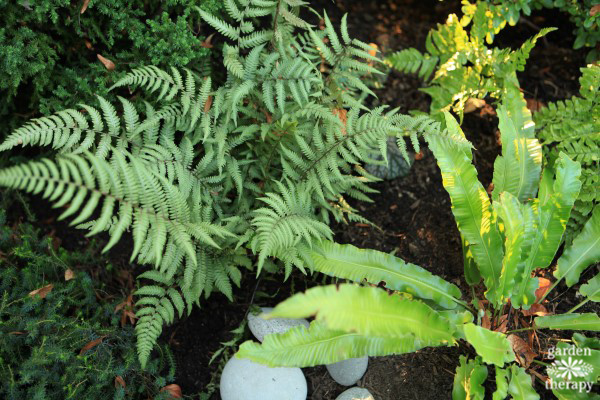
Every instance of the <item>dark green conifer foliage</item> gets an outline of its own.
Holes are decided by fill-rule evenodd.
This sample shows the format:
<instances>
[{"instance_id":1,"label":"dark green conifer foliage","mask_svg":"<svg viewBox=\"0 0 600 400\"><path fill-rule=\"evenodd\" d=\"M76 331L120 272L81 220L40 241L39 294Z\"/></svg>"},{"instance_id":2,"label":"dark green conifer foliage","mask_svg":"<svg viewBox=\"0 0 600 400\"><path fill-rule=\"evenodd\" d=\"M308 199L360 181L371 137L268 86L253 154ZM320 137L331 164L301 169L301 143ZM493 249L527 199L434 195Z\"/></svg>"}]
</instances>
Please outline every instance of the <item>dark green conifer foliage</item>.
<instances>
[{"instance_id":1,"label":"dark green conifer foliage","mask_svg":"<svg viewBox=\"0 0 600 400\"><path fill-rule=\"evenodd\" d=\"M167 347L160 346L160 357L150 360L145 371L141 371L135 349L135 335L132 327L120 328L114 309L118 301L100 302L96 292L105 294L104 289L83 270L75 270L75 278L65 282L64 273L68 267L92 265L101 261L83 253L75 253L62 250L54 251L48 238L43 238L29 225L20 225L14 230L4 225L4 211L0 210L0 398L10 400L35 399L64 399L69 398L97 400L114 399L166 399L165 393L160 393L161 388L173 381L175 370L173 359ZM54 286L43 298L29 293L50 284ZM101 338L101 342L86 351L81 351L88 343ZM118 376L125 384L124 388L116 380Z\"/></svg>"},{"instance_id":2,"label":"dark green conifer foliage","mask_svg":"<svg viewBox=\"0 0 600 400\"><path fill-rule=\"evenodd\" d=\"M61 0L17 0L0 2L0 117L3 121L0 131L0 138L33 116L48 114L79 103L91 101L95 95L109 96L108 88L134 66L148 65L184 67L192 64L200 75L210 72L210 49L202 46L205 35L199 34L200 22L195 6L218 14L222 8L222 2L215 0L169 0L165 1L119 0L92 0L88 2ZM117 68L109 72L98 59L97 53L114 62ZM83 3L88 3L86 10L81 13Z\"/></svg>"}]
</instances>

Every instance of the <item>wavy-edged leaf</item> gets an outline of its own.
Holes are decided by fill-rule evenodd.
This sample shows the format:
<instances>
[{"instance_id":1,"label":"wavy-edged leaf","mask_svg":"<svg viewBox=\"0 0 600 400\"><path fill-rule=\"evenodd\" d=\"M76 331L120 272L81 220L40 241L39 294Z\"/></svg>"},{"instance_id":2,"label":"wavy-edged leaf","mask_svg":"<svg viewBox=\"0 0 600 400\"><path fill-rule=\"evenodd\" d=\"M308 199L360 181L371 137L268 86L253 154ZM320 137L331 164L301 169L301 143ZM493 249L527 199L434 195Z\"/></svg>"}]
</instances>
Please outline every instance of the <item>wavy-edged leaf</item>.
<instances>
[{"instance_id":1,"label":"wavy-edged leaf","mask_svg":"<svg viewBox=\"0 0 600 400\"><path fill-rule=\"evenodd\" d=\"M518 274L522 255L525 225L523 220L523 216L518 198L509 192L503 192L499 197L498 201L494 202L494 207L499 217L503 224L505 241L505 253L502 270L498 287L498 292L499 300L504 303L511 297L514 286L515 279Z\"/></svg>"},{"instance_id":2,"label":"wavy-edged leaf","mask_svg":"<svg viewBox=\"0 0 600 400\"><path fill-rule=\"evenodd\" d=\"M363 287L350 284L343 284L338 286L334 285L312 288L303 293L297 294L279 304L267 317L300 318L312 316L316 316L316 320L321 321L330 329L356 332L360 335L401 338L411 333L420 340L435 344L455 342L451 334L454 330L449 321L427 305L419 301L410 300L397 295L390 295L384 290L374 287Z\"/></svg>"},{"instance_id":3,"label":"wavy-edged leaf","mask_svg":"<svg viewBox=\"0 0 600 400\"><path fill-rule=\"evenodd\" d=\"M493 400L505 400L508 395L509 377L509 370L507 369L496 366L495 369L495 374L496 390L493 394Z\"/></svg>"},{"instance_id":4,"label":"wavy-edged leaf","mask_svg":"<svg viewBox=\"0 0 600 400\"><path fill-rule=\"evenodd\" d=\"M600 273L591 279L585 284L581 286L579 291L582 295L587 297L590 300L596 302L600 302Z\"/></svg>"},{"instance_id":5,"label":"wavy-edged leaf","mask_svg":"<svg viewBox=\"0 0 600 400\"><path fill-rule=\"evenodd\" d=\"M494 164L493 191L493 199L497 200L502 192L509 192L522 202L534 197L537 191L541 171L542 155L541 146L534 134L534 124L531 117L531 113L528 109L520 91L508 89L502 105L498 108L499 128L501 133L502 149L502 155L497 158Z\"/></svg>"},{"instance_id":6,"label":"wavy-edged leaf","mask_svg":"<svg viewBox=\"0 0 600 400\"><path fill-rule=\"evenodd\" d=\"M455 308L461 296L460 288L432 274L425 269L383 252L367 249L360 249L350 244L339 244L329 241L323 241L313 246L313 250L309 252L309 264L312 269L328 275L360 282L364 279L376 285L383 281L387 288L398 291L406 292L420 298L432 300L444 308L451 309Z\"/></svg>"},{"instance_id":7,"label":"wavy-edged leaf","mask_svg":"<svg viewBox=\"0 0 600 400\"><path fill-rule=\"evenodd\" d=\"M460 356L460 365L457 367L454 379L452 394L452 400L483 400L485 395L485 389L483 385L487 378L488 373L486 367L482 365L480 359L468 360L466 356Z\"/></svg>"},{"instance_id":8,"label":"wavy-edged leaf","mask_svg":"<svg viewBox=\"0 0 600 400\"><path fill-rule=\"evenodd\" d=\"M484 362L502 367L505 363L510 362L515 360L515 356L509 341L504 334L486 329L472 323L464 325L464 331L466 339L475 349Z\"/></svg>"},{"instance_id":9,"label":"wavy-edged leaf","mask_svg":"<svg viewBox=\"0 0 600 400\"><path fill-rule=\"evenodd\" d=\"M573 161L562 152L557 160L556 177L551 189L543 184L540 190L540 200L534 203L534 208L537 212L538 218L537 224L538 228L535 233L531 245L531 250L525 264L519 284L513 297L513 306L528 308L535 300L534 294L531 290L532 283L531 273L536 268L546 268L552 261L562 241L563 234L570 216L571 210L578 195L581 185L579 178L581 171L579 163Z\"/></svg>"},{"instance_id":10,"label":"wavy-edged leaf","mask_svg":"<svg viewBox=\"0 0 600 400\"><path fill-rule=\"evenodd\" d=\"M508 389L508 393L516 400L537 400L540 398L533 387L532 388L531 378L524 369L518 366L513 364L510 369L511 374L510 383Z\"/></svg>"},{"instance_id":11,"label":"wavy-edged leaf","mask_svg":"<svg viewBox=\"0 0 600 400\"><path fill-rule=\"evenodd\" d=\"M441 135L427 135L429 146L436 158L442 173L443 183L451 198L453 212L459 229L467 242L487 287L486 297L494 303L498 303L497 289L502 268L503 251L501 237L498 231L492 210L491 204L486 191L477 178L477 171L471 162L472 156L470 147L462 145ZM445 113L447 127L450 135L464 136L455 119L450 114Z\"/></svg>"},{"instance_id":12,"label":"wavy-edged leaf","mask_svg":"<svg viewBox=\"0 0 600 400\"><path fill-rule=\"evenodd\" d=\"M248 358L255 362L274 367L306 367L333 363L351 358L356 358L366 356L381 356L413 352L426 346L411 335L401 338L386 338L371 336L363 336L356 333L329 329L323 324L317 321L313 321L308 330L303 326L297 326L284 333L267 335L262 344L252 341L247 341L241 345L236 355L239 358Z\"/></svg>"},{"instance_id":13,"label":"wavy-edged leaf","mask_svg":"<svg viewBox=\"0 0 600 400\"><path fill-rule=\"evenodd\" d=\"M558 279L564 278L569 287L573 285L579 281L580 274L591 264L600 260L600 206L596 206L590 219L588 220L579 234L573 241L572 245L566 249L558 261L556 270L553 275Z\"/></svg>"},{"instance_id":14,"label":"wavy-edged leaf","mask_svg":"<svg viewBox=\"0 0 600 400\"><path fill-rule=\"evenodd\" d=\"M537 317L535 320L535 326L538 328L546 328L560 330L579 330L600 331L600 317L594 313L570 313L572 314L553 315L549 316Z\"/></svg>"}]
</instances>

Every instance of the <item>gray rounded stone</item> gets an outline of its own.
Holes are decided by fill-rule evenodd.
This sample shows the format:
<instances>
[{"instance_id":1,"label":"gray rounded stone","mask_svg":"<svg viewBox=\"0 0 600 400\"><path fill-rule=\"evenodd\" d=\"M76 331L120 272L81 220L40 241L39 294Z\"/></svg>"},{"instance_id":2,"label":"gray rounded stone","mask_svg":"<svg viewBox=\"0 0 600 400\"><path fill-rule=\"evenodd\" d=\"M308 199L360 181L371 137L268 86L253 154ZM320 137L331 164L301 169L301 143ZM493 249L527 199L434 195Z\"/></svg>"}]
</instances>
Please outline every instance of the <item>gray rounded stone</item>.
<instances>
[{"instance_id":1,"label":"gray rounded stone","mask_svg":"<svg viewBox=\"0 0 600 400\"><path fill-rule=\"evenodd\" d=\"M222 373L220 384L220 392L222 400L307 400L307 385L306 380L300 368L271 368L251 361L247 359L239 359L233 356L225 366Z\"/></svg>"},{"instance_id":2,"label":"gray rounded stone","mask_svg":"<svg viewBox=\"0 0 600 400\"><path fill-rule=\"evenodd\" d=\"M353 387L345 391L338 396L335 400L374 400L374 398L371 394L367 389L357 387Z\"/></svg>"},{"instance_id":3,"label":"gray rounded stone","mask_svg":"<svg viewBox=\"0 0 600 400\"><path fill-rule=\"evenodd\" d=\"M353 385L363 376L367 369L368 363L368 357L366 356L361 358L354 358L327 365L326 368L333 379L338 383L345 386L349 386Z\"/></svg>"},{"instance_id":4,"label":"gray rounded stone","mask_svg":"<svg viewBox=\"0 0 600 400\"><path fill-rule=\"evenodd\" d=\"M263 342L265 336L269 334L279 333L283 333L296 326L303 325L307 328L309 327L309 322L304 319L294 319L278 318L266 320L256 315L250 313L248 316L248 325L253 335L261 342ZM263 313L270 313L274 308L261 308Z\"/></svg>"}]
</instances>

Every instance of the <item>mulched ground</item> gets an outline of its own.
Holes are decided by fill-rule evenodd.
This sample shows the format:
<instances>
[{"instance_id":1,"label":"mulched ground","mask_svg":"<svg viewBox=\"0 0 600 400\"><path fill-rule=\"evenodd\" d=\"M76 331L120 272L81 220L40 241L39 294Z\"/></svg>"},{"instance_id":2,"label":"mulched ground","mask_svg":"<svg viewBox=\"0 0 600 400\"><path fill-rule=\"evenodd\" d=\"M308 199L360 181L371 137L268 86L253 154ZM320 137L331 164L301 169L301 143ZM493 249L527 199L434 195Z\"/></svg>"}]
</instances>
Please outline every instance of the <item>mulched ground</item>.
<instances>
[{"instance_id":1,"label":"mulched ground","mask_svg":"<svg viewBox=\"0 0 600 400\"><path fill-rule=\"evenodd\" d=\"M394 253L406 260L422 266L459 286L466 294L468 288L462 278L463 271L460 237L450 210L450 200L442 185L439 170L430 152L425 149L423 159L416 161L410 174L404 178L380 183L374 186L381 193L373 196L374 203L352 204L379 228L360 225L334 225L337 241ZM256 281L248 276L237 296L238 303L232 304L214 299L173 330L173 342L181 372L178 381L187 395L201 391L219 368L220 363L214 362L209 369L204 367L210 356L234 335L226 333L242 324L255 291L274 296L254 300L254 304L270 307L288 295L316 283L297 274L283 288L275 281ZM452 12L459 12L460 4L456 2L390 0L374 2L340 1L334 2L324 0L312 3L314 8L324 7L334 22L348 11L350 32L362 40L376 43L383 52L412 47L422 49L428 31ZM561 14L547 10L535 14L527 21L508 29L497 37L497 45L515 47L537 32L538 27L560 26L560 34L551 35L533 51L527 69L518 76L527 97L544 102L567 98L578 92L579 68L584 65L584 53L571 50L573 38L569 33L572 29ZM429 399L450 398L458 356L470 351L463 347L428 349L412 354L371 359L368 371L358 384L370 390L378 400ZM494 116L469 114L465 118L463 129L475 146L474 159L481 181L486 187L492 180L493 161L500 151L495 136L498 121ZM392 72L378 95L380 103L398 107L404 112L414 109L427 110L429 105L428 97L418 90L422 83L417 78ZM309 400L331 400L346 389L332 380L323 366L304 370L309 386ZM575 303L573 289L561 297L564 309ZM217 392L212 398L220 399Z\"/></svg>"},{"instance_id":2,"label":"mulched ground","mask_svg":"<svg viewBox=\"0 0 600 400\"><path fill-rule=\"evenodd\" d=\"M402 178L373 185L380 193L372 197L373 203L352 203L362 214L379 227L375 228L358 224L333 226L338 242L390 252L421 266L460 286L464 293L470 293L462 277L463 271L460 238L450 208L450 200L442 185L440 173L430 152L425 148L422 160L416 161L410 174ZM218 375L226 357L233 352L240 341L222 344L240 336L230 332L243 325L250 305L271 306L293 294L320 283L295 272L283 286L277 277L265 277L258 281L251 274L244 277L241 289L237 290L235 303L229 303L224 296L215 295L199 309L194 310L188 318L165 330L162 339L171 343L179 367L177 382L185 395L200 399L199 393L214 391L210 399L218 399ZM325 8L334 22L348 11L350 32L363 41L376 43L383 52L411 47L423 49L427 32L452 12L460 12L460 2L429 0L337 1L322 0L311 2L316 9ZM561 28L539 44L533 52L526 70L518 75L527 97L544 103L569 97L578 92L579 67L584 66L585 51L572 51L572 29L565 16L553 11L545 10L533 14L527 21L506 29L497 37L496 46L515 48L545 25ZM449 348L428 349L402 356L371 358L368 371L358 385L368 388L378 400L429 399L450 399L454 372L460 355L470 351L464 346ZM470 114L465 117L463 129L475 146L474 159L481 180L485 187L491 182L493 162L500 150L495 138L497 120L494 116ZM392 72L388 77L383 90L379 91L379 103L400 107L403 113L413 109L428 110L428 97L417 89L422 85L417 78ZM345 389L330 378L324 367L305 369L311 400L332 400ZM43 226L67 247L83 248L89 244L82 235L51 219L52 214L40 204L34 208ZM121 241L117 250L111 252L115 265L125 267L129 256L128 243ZM559 309L566 310L577 302L574 287L556 300ZM210 365L209 361L216 352L225 349ZM590 306L581 311L599 311ZM241 339L251 339L247 331Z\"/></svg>"}]
</instances>

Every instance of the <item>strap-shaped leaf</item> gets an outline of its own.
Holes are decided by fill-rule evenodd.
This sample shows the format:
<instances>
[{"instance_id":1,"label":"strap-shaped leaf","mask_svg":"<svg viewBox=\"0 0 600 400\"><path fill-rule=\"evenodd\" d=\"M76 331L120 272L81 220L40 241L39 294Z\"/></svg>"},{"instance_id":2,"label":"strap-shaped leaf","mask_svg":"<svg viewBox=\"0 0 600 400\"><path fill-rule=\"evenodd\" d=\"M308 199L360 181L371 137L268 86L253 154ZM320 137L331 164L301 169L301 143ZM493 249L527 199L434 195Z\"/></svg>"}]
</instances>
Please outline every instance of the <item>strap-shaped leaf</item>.
<instances>
[{"instance_id":1,"label":"strap-shaped leaf","mask_svg":"<svg viewBox=\"0 0 600 400\"><path fill-rule=\"evenodd\" d=\"M531 377L527 374L525 370L513 364L510 369L511 374L510 383L508 389L509 394L516 400L538 400L540 397L532 386Z\"/></svg>"},{"instance_id":2,"label":"strap-shaped leaf","mask_svg":"<svg viewBox=\"0 0 600 400\"><path fill-rule=\"evenodd\" d=\"M393 354L402 354L416 351L425 346L423 342L418 341L414 336L410 335L403 338L384 338L372 336L363 336L356 333L328 329L325 325L317 321L313 321L308 330L303 326L297 326L284 333L267 335L262 344L252 341L247 341L241 345L236 356L240 358L248 358L255 362L261 363L273 367L281 366L290 367L306 367L333 363L351 358L356 358L366 356L383 356Z\"/></svg>"},{"instance_id":3,"label":"strap-shaped leaf","mask_svg":"<svg viewBox=\"0 0 600 400\"><path fill-rule=\"evenodd\" d=\"M579 330L600 331L600 317L594 313L585 313L581 314L577 313L573 313L569 314L555 315L549 316L537 317L535 320L535 326L538 328L546 328L560 330Z\"/></svg>"},{"instance_id":4,"label":"strap-shaped leaf","mask_svg":"<svg viewBox=\"0 0 600 400\"><path fill-rule=\"evenodd\" d=\"M465 279L468 284L472 286L478 284L481 280L481 275L473 257L472 251L469 247L468 242L464 239L464 235L461 234L461 241L463 257L464 273Z\"/></svg>"},{"instance_id":5,"label":"strap-shaped leaf","mask_svg":"<svg viewBox=\"0 0 600 400\"><path fill-rule=\"evenodd\" d=\"M486 329L472 323L464 325L464 331L466 339L473 346L484 362L502 367L507 362L514 361L515 357L514 353L509 342L504 334Z\"/></svg>"},{"instance_id":6,"label":"strap-shaped leaf","mask_svg":"<svg viewBox=\"0 0 600 400\"><path fill-rule=\"evenodd\" d=\"M580 274L591 264L600 260L600 208L598 205L594 210L592 216L586 223L582 231L573 241L572 245L566 249L558 261L557 268L553 275L558 279L565 278L566 283L570 287L579 281Z\"/></svg>"},{"instance_id":7,"label":"strap-shaped leaf","mask_svg":"<svg viewBox=\"0 0 600 400\"><path fill-rule=\"evenodd\" d=\"M523 306L529 308L535 300L534 294L531 290L532 282L531 273L536 268L546 268L552 261L562 241L563 234L570 216L571 210L578 195L581 185L579 178L581 174L581 168L579 164L571 159L562 152L557 161L556 176L552 189L544 187L540 189L541 200L534 203L534 210L537 211L538 219L537 224L538 228L533 239L530 252L517 289L513 298L513 307Z\"/></svg>"},{"instance_id":8,"label":"strap-shaped leaf","mask_svg":"<svg viewBox=\"0 0 600 400\"><path fill-rule=\"evenodd\" d=\"M483 385L487 378L488 373L486 367L482 365L479 359L471 360L467 360L467 356L460 356L460 365L457 367L454 379L452 394L452 400L483 400L485 395L485 389Z\"/></svg>"},{"instance_id":9,"label":"strap-shaped leaf","mask_svg":"<svg viewBox=\"0 0 600 400\"><path fill-rule=\"evenodd\" d=\"M509 370L507 369L496 366L495 369L495 374L496 390L493 394L493 400L505 400L508 395L509 377Z\"/></svg>"},{"instance_id":10,"label":"strap-shaped leaf","mask_svg":"<svg viewBox=\"0 0 600 400\"><path fill-rule=\"evenodd\" d=\"M570 216L571 210L578 195L581 185L579 178L581 174L581 169L580 164L570 159L566 154L561 153L557 161L556 176L552 189L554 189L547 202L538 204L540 221L538 237L534 240L534 245L532 249L532 261L530 265L536 267L547 267L551 262L557 250L561 243L566 224Z\"/></svg>"},{"instance_id":11,"label":"strap-shaped leaf","mask_svg":"<svg viewBox=\"0 0 600 400\"><path fill-rule=\"evenodd\" d=\"M585 296L590 300L596 302L600 302L600 273L591 279L585 284L580 287L580 293Z\"/></svg>"},{"instance_id":12,"label":"strap-shaped leaf","mask_svg":"<svg viewBox=\"0 0 600 400\"><path fill-rule=\"evenodd\" d=\"M443 136L427 135L427 141L436 158L442 173L443 183L451 198L453 212L459 229L468 243L488 290L485 297L497 304L497 288L502 267L503 252L501 238L497 228L490 201L486 191L477 178L477 172L471 161L472 157L470 148L459 145L456 141L452 141ZM456 121L450 114L445 113L449 134L464 136Z\"/></svg>"},{"instance_id":13,"label":"strap-shaped leaf","mask_svg":"<svg viewBox=\"0 0 600 400\"><path fill-rule=\"evenodd\" d=\"M308 290L304 293L297 294L279 304L267 317L300 318L316 315L316 320L321 321L330 329L347 331L369 336L402 338L409 334L413 334L418 339L432 344L441 343L450 343L454 341L452 334L454 330L449 321L427 305L419 301L410 300L397 295L390 295L384 290L374 287L363 287L349 284L316 287Z\"/></svg>"},{"instance_id":14,"label":"strap-shaped leaf","mask_svg":"<svg viewBox=\"0 0 600 400\"><path fill-rule=\"evenodd\" d=\"M531 115L521 94L518 90L509 88L501 106L498 110L499 123L502 145L502 155L496 158L494 165L493 189L493 199L497 200L502 192L509 192L522 202L534 197L537 191L541 170L542 155L541 146L534 134L534 125Z\"/></svg>"},{"instance_id":15,"label":"strap-shaped leaf","mask_svg":"<svg viewBox=\"0 0 600 400\"><path fill-rule=\"evenodd\" d=\"M442 307L450 309L455 308L461 296L461 292L458 287L432 274L425 269L383 252L367 249L361 249L348 244L339 244L329 241L324 241L314 246L309 253L309 266L313 269L328 275L360 282L365 279L374 284L384 283L387 288L408 293L420 298L433 300Z\"/></svg>"},{"instance_id":16,"label":"strap-shaped leaf","mask_svg":"<svg viewBox=\"0 0 600 400\"><path fill-rule=\"evenodd\" d=\"M503 224L505 241L505 253L502 270L498 287L498 292L499 300L504 303L511 297L514 286L515 278L519 272L519 267L522 267L521 262L523 240L525 239L525 229L524 218L519 201L516 197L509 192L503 192L494 204L494 208Z\"/></svg>"}]
</instances>

